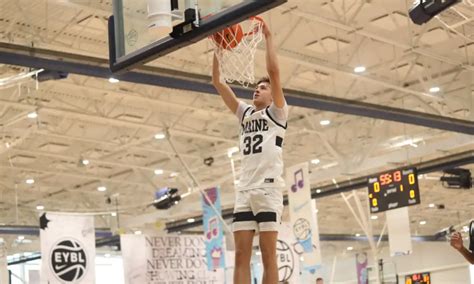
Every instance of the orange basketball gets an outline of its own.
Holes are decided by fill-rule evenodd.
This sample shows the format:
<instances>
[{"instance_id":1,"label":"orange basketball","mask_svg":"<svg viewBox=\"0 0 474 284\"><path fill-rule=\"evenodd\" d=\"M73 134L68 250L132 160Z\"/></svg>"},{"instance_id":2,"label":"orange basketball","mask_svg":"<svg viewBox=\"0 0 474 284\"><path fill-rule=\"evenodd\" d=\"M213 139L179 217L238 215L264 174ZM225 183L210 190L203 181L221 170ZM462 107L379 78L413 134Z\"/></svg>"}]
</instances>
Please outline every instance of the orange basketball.
<instances>
[{"instance_id":1,"label":"orange basketball","mask_svg":"<svg viewBox=\"0 0 474 284\"><path fill-rule=\"evenodd\" d=\"M230 27L224 29L224 30L213 35L213 39L217 45L224 49L232 49L236 47L241 41L244 35L243 32L242 27L238 24L237 24Z\"/></svg>"}]
</instances>

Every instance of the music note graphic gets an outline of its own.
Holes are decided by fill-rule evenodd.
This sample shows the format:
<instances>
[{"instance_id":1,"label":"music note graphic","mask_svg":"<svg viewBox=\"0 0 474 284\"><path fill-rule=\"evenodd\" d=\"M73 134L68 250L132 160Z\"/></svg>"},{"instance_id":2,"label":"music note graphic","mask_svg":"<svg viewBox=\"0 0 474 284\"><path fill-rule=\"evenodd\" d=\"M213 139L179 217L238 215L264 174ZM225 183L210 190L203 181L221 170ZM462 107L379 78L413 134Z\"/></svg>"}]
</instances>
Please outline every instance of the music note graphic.
<instances>
[{"instance_id":1,"label":"music note graphic","mask_svg":"<svg viewBox=\"0 0 474 284\"><path fill-rule=\"evenodd\" d=\"M295 182L291 187L292 192L297 192L299 188L300 189L304 187L304 182L303 171L304 170L300 169L294 173L294 182ZM298 176L299 175L302 177L298 178Z\"/></svg>"},{"instance_id":2,"label":"music note graphic","mask_svg":"<svg viewBox=\"0 0 474 284\"><path fill-rule=\"evenodd\" d=\"M208 220L208 226L206 236L207 239L210 240L216 237L217 237L218 234L217 217L214 217Z\"/></svg>"}]
</instances>

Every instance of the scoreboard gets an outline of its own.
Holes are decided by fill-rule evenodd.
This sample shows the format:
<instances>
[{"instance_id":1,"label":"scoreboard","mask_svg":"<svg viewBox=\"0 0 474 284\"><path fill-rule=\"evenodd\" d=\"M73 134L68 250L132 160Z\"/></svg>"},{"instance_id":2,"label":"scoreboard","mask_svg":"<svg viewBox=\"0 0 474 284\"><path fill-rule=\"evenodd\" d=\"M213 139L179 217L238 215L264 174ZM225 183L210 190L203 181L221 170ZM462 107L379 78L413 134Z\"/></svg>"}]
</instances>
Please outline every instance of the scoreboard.
<instances>
[{"instance_id":1,"label":"scoreboard","mask_svg":"<svg viewBox=\"0 0 474 284\"><path fill-rule=\"evenodd\" d=\"M399 169L381 173L381 174L368 178L368 193L371 213L376 213L407 206L415 205L421 202L420 197L417 174L416 168L407 168L403 169Z\"/></svg>"},{"instance_id":2,"label":"scoreboard","mask_svg":"<svg viewBox=\"0 0 474 284\"><path fill-rule=\"evenodd\" d=\"M431 279L429 271L424 273L418 273L410 275L406 275L405 278L405 284L431 284Z\"/></svg>"}]
</instances>

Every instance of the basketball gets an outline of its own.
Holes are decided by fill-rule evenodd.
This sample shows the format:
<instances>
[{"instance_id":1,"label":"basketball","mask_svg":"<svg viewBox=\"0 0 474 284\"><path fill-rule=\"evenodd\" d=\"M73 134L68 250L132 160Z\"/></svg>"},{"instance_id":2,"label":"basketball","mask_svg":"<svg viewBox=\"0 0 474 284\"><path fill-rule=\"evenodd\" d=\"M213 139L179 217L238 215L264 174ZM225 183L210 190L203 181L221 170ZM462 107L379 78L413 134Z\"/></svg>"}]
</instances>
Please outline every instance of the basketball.
<instances>
[{"instance_id":1,"label":"basketball","mask_svg":"<svg viewBox=\"0 0 474 284\"><path fill-rule=\"evenodd\" d=\"M227 49L227 50L235 48L242 40L243 36L244 36L243 31L241 25L237 24L224 29L224 30L213 35L213 39L215 43L223 49Z\"/></svg>"},{"instance_id":2,"label":"basketball","mask_svg":"<svg viewBox=\"0 0 474 284\"><path fill-rule=\"evenodd\" d=\"M293 254L288 244L282 240L277 240L277 261L279 277L279 282L283 282L289 280L291 277L293 273L294 267L294 259Z\"/></svg>"}]
</instances>

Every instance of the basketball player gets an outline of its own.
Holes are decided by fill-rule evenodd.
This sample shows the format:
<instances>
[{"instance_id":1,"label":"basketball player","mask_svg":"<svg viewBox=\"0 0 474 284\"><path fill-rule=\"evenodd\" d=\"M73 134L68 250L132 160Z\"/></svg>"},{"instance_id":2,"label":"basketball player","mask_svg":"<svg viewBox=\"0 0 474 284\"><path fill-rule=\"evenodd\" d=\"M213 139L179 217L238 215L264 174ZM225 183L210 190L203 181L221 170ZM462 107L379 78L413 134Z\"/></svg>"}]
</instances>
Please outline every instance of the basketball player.
<instances>
[{"instance_id":1,"label":"basketball player","mask_svg":"<svg viewBox=\"0 0 474 284\"><path fill-rule=\"evenodd\" d=\"M266 64L269 77L259 80L253 94L253 105L249 105L237 99L235 94L227 84L220 81L220 73L217 59L214 54L213 67L213 84L227 106L239 118L240 128L240 138L241 166L240 179L236 189L233 226L235 245L235 258L234 283L239 284L251 284L250 263L252 248L252 241L255 233L258 232L264 270L263 277L263 284L278 284L278 273L276 253L276 245L279 225L283 208L282 188L284 187L284 181L281 176L283 171L282 145L287 125L288 109L282 89L279 68L270 30L264 24L263 31L266 41Z\"/></svg>"}]
</instances>

